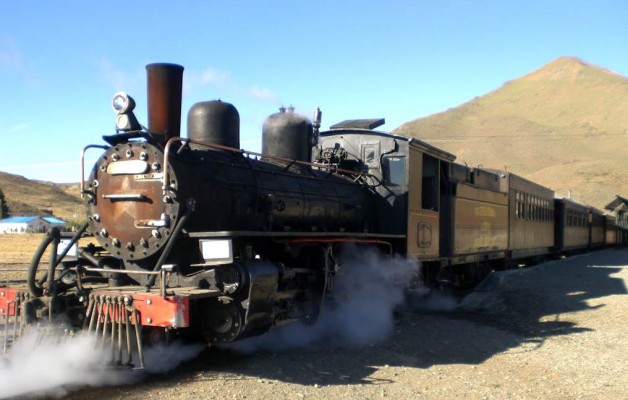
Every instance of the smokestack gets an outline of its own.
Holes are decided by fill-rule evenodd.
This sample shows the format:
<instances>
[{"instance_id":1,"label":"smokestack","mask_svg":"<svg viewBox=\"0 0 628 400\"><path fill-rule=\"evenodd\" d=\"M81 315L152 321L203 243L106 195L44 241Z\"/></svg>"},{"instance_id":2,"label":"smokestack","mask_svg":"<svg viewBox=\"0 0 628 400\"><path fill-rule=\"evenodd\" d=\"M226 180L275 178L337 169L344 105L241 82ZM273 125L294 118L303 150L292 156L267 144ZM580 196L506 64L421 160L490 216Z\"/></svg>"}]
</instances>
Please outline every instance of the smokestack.
<instances>
[{"instance_id":1,"label":"smokestack","mask_svg":"<svg viewBox=\"0 0 628 400\"><path fill-rule=\"evenodd\" d=\"M164 143L171 138L180 136L181 109L182 91L182 77L184 68L180 65L163 63L146 65L147 75L148 121L148 130L157 137L162 137Z\"/></svg>"}]
</instances>

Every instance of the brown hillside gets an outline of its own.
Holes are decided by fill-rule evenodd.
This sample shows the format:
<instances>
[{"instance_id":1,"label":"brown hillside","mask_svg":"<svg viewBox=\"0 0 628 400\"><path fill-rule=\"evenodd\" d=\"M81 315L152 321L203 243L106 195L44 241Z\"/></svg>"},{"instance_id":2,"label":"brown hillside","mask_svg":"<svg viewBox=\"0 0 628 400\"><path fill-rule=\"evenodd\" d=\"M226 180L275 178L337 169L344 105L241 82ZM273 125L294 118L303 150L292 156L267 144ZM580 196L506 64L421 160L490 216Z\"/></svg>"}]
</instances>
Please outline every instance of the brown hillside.
<instances>
[{"instance_id":1,"label":"brown hillside","mask_svg":"<svg viewBox=\"0 0 628 400\"><path fill-rule=\"evenodd\" d=\"M628 165L628 78L570 57L562 57L518 79L508 82L498 89L445 112L410 121L395 129L395 133L418 138L456 154L459 162L474 166L478 165L509 170L553 188L559 196L566 196L570 190L575 199L601 208L618 194L628 195L628 177L625 170Z\"/></svg>"},{"instance_id":2,"label":"brown hillside","mask_svg":"<svg viewBox=\"0 0 628 400\"><path fill-rule=\"evenodd\" d=\"M628 162L628 78L570 57L562 57L518 79L508 82L498 89L445 112L407 122L393 132L408 136L419 138L457 155L458 161L470 165L506 169L555 189L560 197L570 192L575 199L601 208L618 194L628 195L628 177L625 170ZM78 194L78 184L56 184L29 180L21 176L0 172L0 188L4 193L12 215L44 215L47 210L52 210L54 215L68 220L84 218L83 206Z\"/></svg>"},{"instance_id":3,"label":"brown hillside","mask_svg":"<svg viewBox=\"0 0 628 400\"><path fill-rule=\"evenodd\" d=\"M0 172L0 188L4 193L9 209L9 213L14 216L25 215L38 215L43 216L47 215L49 211L52 211L53 215L68 221L84 219L84 214L82 202L78 194L78 189L72 189L70 185L64 184L60 185L49 182L33 181L18 175ZM77 187L77 184L71 186Z\"/></svg>"}]
</instances>

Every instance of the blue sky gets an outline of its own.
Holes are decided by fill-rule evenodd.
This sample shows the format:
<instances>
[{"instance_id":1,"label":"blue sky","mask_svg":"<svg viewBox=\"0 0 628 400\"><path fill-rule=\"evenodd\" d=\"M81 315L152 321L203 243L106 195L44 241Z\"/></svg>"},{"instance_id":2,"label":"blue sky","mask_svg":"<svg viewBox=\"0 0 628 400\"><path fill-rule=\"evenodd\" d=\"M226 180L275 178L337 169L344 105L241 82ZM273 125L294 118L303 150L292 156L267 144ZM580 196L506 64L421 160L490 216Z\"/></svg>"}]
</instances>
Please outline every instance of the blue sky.
<instances>
[{"instance_id":1,"label":"blue sky","mask_svg":"<svg viewBox=\"0 0 628 400\"><path fill-rule=\"evenodd\" d=\"M296 111L310 117L317 106L323 110L323 129L344 119L385 117L387 122L381 129L391 130L410 120L445 110L482 95L561 56L575 56L628 77L628 1L612 1L420 1L319 0L315 1L133 1L121 2L24 0L2 4L0 33L0 171L56 182L79 182L79 153L86 144L102 144L101 136L114 133L114 114L110 105L113 94L122 89L135 98L138 119L146 126L146 63L169 62L184 65L183 121L193 103L220 98L237 106L241 120L241 148L260 151L261 124L282 105L296 107Z\"/></svg>"}]
</instances>

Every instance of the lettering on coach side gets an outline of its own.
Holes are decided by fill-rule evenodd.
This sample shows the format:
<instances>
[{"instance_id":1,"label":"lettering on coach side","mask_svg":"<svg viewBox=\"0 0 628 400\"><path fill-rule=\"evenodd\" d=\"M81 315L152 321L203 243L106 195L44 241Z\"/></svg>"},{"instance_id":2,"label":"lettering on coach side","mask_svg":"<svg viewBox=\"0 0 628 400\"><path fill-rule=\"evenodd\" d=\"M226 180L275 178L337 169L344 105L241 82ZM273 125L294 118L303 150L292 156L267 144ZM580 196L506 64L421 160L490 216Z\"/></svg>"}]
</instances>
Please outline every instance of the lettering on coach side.
<instances>
[{"instance_id":1,"label":"lettering on coach side","mask_svg":"<svg viewBox=\"0 0 628 400\"><path fill-rule=\"evenodd\" d=\"M432 229L431 224L424 222L419 222L417 229L417 244L419 248L427 248L431 247L432 243Z\"/></svg>"}]
</instances>

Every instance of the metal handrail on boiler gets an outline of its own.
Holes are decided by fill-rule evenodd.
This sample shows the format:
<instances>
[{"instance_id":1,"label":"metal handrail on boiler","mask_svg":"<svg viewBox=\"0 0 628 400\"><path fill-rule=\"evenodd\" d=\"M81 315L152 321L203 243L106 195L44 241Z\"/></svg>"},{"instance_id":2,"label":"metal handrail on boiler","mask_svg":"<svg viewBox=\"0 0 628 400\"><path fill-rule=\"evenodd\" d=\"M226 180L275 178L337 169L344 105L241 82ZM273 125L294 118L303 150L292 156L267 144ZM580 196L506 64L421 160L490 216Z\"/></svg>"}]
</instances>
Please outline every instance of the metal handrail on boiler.
<instances>
[{"instance_id":1,"label":"metal handrail on boiler","mask_svg":"<svg viewBox=\"0 0 628 400\"><path fill-rule=\"evenodd\" d=\"M359 173L355 171L347 170L305 161L297 160L281 157L245 150L217 144L208 143L181 137L172 137L166 144L164 152L164 161L162 183L162 188L164 196L171 189L168 177L169 155L172 144L176 142L181 142L190 143L215 149L223 150L238 154L254 156L294 164L317 168L317 169L357 176L356 180L360 177L370 177L380 184L383 185L379 178L371 174L365 173Z\"/></svg>"},{"instance_id":2,"label":"metal handrail on boiler","mask_svg":"<svg viewBox=\"0 0 628 400\"><path fill-rule=\"evenodd\" d=\"M104 150L108 150L109 146L101 145L89 145L85 147L84 147L81 152L80 167L81 168L80 175L80 192L81 198L84 198L85 190L85 175L84 170L85 158L85 154L88 149L93 148L99 148Z\"/></svg>"}]
</instances>

